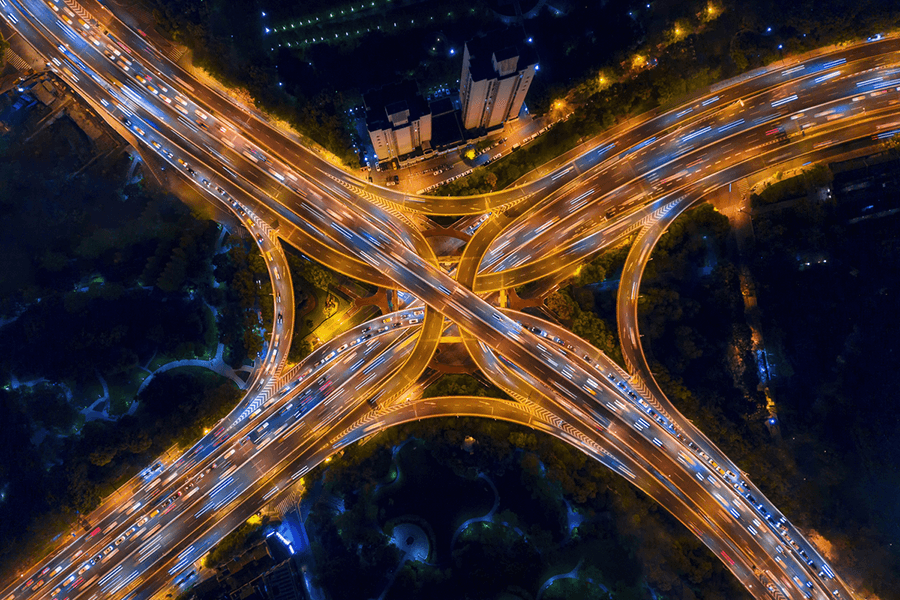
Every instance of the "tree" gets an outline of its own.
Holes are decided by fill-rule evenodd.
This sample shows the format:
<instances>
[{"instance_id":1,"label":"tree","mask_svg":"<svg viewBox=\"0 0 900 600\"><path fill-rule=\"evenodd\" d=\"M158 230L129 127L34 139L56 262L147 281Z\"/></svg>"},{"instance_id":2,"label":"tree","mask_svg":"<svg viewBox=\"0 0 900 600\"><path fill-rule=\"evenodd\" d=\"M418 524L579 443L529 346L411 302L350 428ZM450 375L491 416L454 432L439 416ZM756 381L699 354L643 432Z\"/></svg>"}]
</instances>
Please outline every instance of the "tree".
<instances>
[{"instance_id":1,"label":"tree","mask_svg":"<svg viewBox=\"0 0 900 600\"><path fill-rule=\"evenodd\" d=\"M10 45L8 41L4 39L3 35L0 35L0 68L5 67L6 61L6 51L9 49Z\"/></svg>"},{"instance_id":2,"label":"tree","mask_svg":"<svg viewBox=\"0 0 900 600\"><path fill-rule=\"evenodd\" d=\"M423 398L429 398L445 396L480 396L502 398L506 398L506 395L500 390L494 386L486 387L473 377L469 375L459 374L445 374L423 392Z\"/></svg>"},{"instance_id":3,"label":"tree","mask_svg":"<svg viewBox=\"0 0 900 600\"><path fill-rule=\"evenodd\" d=\"M601 259L595 259L595 260L585 264L580 267L574 279L574 285L580 287L600 282L606 278L606 269Z\"/></svg>"},{"instance_id":4,"label":"tree","mask_svg":"<svg viewBox=\"0 0 900 600\"><path fill-rule=\"evenodd\" d=\"M316 288L323 291L327 291L333 280L332 272L314 263L310 262L306 263L306 267L303 272L303 277Z\"/></svg>"},{"instance_id":5,"label":"tree","mask_svg":"<svg viewBox=\"0 0 900 600\"><path fill-rule=\"evenodd\" d=\"M172 293L178 291L184 283L188 266L186 253L181 247L175 247L172 252L169 260L156 282L158 287L165 292Z\"/></svg>"},{"instance_id":6,"label":"tree","mask_svg":"<svg viewBox=\"0 0 900 600\"><path fill-rule=\"evenodd\" d=\"M298 339L295 337L292 343L288 356L288 360L292 362L299 362L311 353L313 349L311 342L305 339Z\"/></svg>"},{"instance_id":7,"label":"tree","mask_svg":"<svg viewBox=\"0 0 900 600\"><path fill-rule=\"evenodd\" d=\"M577 307L574 301L567 291L559 289L548 296L545 300L545 304L549 310L555 314L561 321L569 321L573 316Z\"/></svg>"},{"instance_id":8,"label":"tree","mask_svg":"<svg viewBox=\"0 0 900 600\"><path fill-rule=\"evenodd\" d=\"M576 308L577 313L572 322L571 330L576 335L586 340L615 361L622 363L621 349L616 336L609 328L604 320L594 313Z\"/></svg>"}]
</instances>

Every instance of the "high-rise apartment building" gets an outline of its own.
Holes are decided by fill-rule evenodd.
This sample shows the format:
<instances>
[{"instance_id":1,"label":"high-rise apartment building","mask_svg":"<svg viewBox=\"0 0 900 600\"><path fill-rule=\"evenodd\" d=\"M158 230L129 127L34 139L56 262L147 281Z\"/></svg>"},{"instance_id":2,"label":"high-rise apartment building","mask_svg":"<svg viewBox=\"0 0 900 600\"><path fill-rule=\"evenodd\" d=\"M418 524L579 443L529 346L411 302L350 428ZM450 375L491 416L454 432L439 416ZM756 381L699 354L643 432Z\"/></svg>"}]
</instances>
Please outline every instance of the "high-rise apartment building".
<instances>
[{"instance_id":1,"label":"high-rise apartment building","mask_svg":"<svg viewBox=\"0 0 900 600\"><path fill-rule=\"evenodd\" d=\"M420 94L414 81L406 81L398 84L386 85L379 89L368 92L363 96L366 112L366 125L375 152L380 162L406 157L420 151L430 150L431 130L431 112L428 104Z\"/></svg>"},{"instance_id":2,"label":"high-rise apartment building","mask_svg":"<svg viewBox=\"0 0 900 600\"><path fill-rule=\"evenodd\" d=\"M513 29L491 34L466 42L463 55L462 73L460 80L460 95L463 125L467 130L478 129L490 130L518 117L538 64L537 55L532 46L524 41Z\"/></svg>"}]
</instances>

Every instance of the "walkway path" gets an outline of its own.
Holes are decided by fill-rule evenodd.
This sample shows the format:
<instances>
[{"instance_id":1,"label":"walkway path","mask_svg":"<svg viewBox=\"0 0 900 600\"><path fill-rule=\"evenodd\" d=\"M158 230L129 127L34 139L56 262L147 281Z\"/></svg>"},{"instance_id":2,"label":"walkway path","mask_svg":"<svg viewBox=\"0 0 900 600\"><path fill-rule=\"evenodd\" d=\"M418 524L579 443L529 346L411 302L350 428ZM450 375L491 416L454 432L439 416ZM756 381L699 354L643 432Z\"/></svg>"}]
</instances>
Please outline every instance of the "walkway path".
<instances>
[{"instance_id":1,"label":"walkway path","mask_svg":"<svg viewBox=\"0 0 900 600\"><path fill-rule=\"evenodd\" d=\"M453 548L459 535L469 526L474 523L481 522L491 522L494 514L497 510L499 506L499 493L492 481L487 476L482 473L479 473L478 477L486 481L491 488L494 494L494 502L492 507L486 515L469 519L462 524L454 534L451 543L451 548Z\"/></svg>"},{"instance_id":2,"label":"walkway path","mask_svg":"<svg viewBox=\"0 0 900 600\"><path fill-rule=\"evenodd\" d=\"M390 542L400 550L400 562L394 569L382 593L378 596L378 600L384 599L406 561L418 561L423 563L427 560L430 548L430 544L426 532L420 527L412 523L402 523L393 528Z\"/></svg>"},{"instance_id":3,"label":"walkway path","mask_svg":"<svg viewBox=\"0 0 900 600\"><path fill-rule=\"evenodd\" d=\"M571 540L572 533L584 520L584 516L574 511L571 504L568 500L564 499L567 512L567 530L566 541Z\"/></svg>"},{"instance_id":4,"label":"walkway path","mask_svg":"<svg viewBox=\"0 0 900 600\"><path fill-rule=\"evenodd\" d=\"M552 576L545 581L541 586L536 596L536 600L541 600L544 593L555 581L562 579L577 579L578 572L583 562L583 558L571 571L565 573ZM606 591L605 586L603 591Z\"/></svg>"},{"instance_id":5,"label":"walkway path","mask_svg":"<svg viewBox=\"0 0 900 600\"><path fill-rule=\"evenodd\" d=\"M219 343L217 349L216 356L212 359L208 360L194 359L187 359L169 362L161 366L148 376L141 384L137 392L138 396L155 375L156 375L175 368L192 366L206 368L215 372L234 381L238 388L243 390L246 386L246 382L237 375L234 369L222 359L224 348L224 343Z\"/></svg>"}]
</instances>

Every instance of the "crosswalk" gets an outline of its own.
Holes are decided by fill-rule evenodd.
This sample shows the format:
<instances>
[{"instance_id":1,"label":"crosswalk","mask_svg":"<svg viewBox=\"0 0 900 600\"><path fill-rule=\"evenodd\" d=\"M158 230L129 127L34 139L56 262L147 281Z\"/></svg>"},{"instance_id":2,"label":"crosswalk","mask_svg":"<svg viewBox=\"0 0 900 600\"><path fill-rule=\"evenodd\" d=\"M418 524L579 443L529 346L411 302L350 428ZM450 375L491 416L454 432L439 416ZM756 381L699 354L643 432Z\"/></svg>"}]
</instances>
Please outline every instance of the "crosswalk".
<instances>
[{"instance_id":1,"label":"crosswalk","mask_svg":"<svg viewBox=\"0 0 900 600\"><path fill-rule=\"evenodd\" d=\"M297 486L293 486L290 490L288 495L281 499L276 506L277 509L282 519L285 520L290 512L295 511L299 512L299 508L301 500L301 495L298 491Z\"/></svg>"},{"instance_id":2,"label":"crosswalk","mask_svg":"<svg viewBox=\"0 0 900 600\"><path fill-rule=\"evenodd\" d=\"M178 45L177 46L173 46L168 49L165 54L173 63L177 63L184 55L187 51L187 47Z\"/></svg>"},{"instance_id":3,"label":"crosswalk","mask_svg":"<svg viewBox=\"0 0 900 600\"><path fill-rule=\"evenodd\" d=\"M7 49L5 54L7 62L10 64L16 69L20 71L24 71L30 69L31 67L28 63L17 54L13 51L11 49Z\"/></svg>"}]
</instances>

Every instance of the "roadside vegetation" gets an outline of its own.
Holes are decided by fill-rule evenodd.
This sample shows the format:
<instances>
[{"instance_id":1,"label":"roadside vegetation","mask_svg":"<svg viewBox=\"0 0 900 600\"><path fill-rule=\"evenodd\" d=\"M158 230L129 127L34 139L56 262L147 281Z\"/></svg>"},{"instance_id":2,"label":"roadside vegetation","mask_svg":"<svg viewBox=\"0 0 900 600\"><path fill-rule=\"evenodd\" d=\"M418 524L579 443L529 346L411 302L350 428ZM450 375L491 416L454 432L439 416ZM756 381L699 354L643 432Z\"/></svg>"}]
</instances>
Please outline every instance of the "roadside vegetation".
<instances>
[{"instance_id":1,"label":"roadside vegetation","mask_svg":"<svg viewBox=\"0 0 900 600\"><path fill-rule=\"evenodd\" d=\"M891 511L898 483L896 440L900 434L900 424L891 408L898 383L895 332L900 324L892 303L900 285L900 257L896 235L896 183L900 165L896 157L856 162L837 173L824 164L795 177L777 181L752 197L755 244L747 253L762 318L769 390L757 389L761 367L754 355L736 266L726 244L730 229L727 219L706 204L679 217L654 250L641 286L640 321L643 344L654 375L674 404L740 466L781 510L812 539L860 593L888 599L900 585L900 555L892 543L898 527ZM767 395L777 414L776 427L768 423ZM874 178L886 183L855 189L854 184Z\"/></svg>"},{"instance_id":2,"label":"roadside vegetation","mask_svg":"<svg viewBox=\"0 0 900 600\"><path fill-rule=\"evenodd\" d=\"M285 247L288 264L291 274L295 304L292 343L287 359L293 363L299 362L311 353L314 347L312 332L337 310L337 300L329 290L335 279L335 274L325 267L309 259L291 247Z\"/></svg>"},{"instance_id":3,"label":"roadside vegetation","mask_svg":"<svg viewBox=\"0 0 900 600\"><path fill-rule=\"evenodd\" d=\"M895 597L900 585L900 550L894 540L900 531L894 510L900 478L899 421L896 410L900 351L896 337L900 322L895 300L900 292L900 242L897 235L898 186L900 167L895 144L886 154L838 164L784 183L781 195L768 199L780 209L753 215L756 243L750 266L756 281L780 430L778 445L791 459L770 464L780 483L772 491L773 499L804 527L820 536L863 593L872 592L883 598Z\"/></svg>"},{"instance_id":4,"label":"roadside vegetation","mask_svg":"<svg viewBox=\"0 0 900 600\"><path fill-rule=\"evenodd\" d=\"M841 0L818 2L813 12L803 3L756 1L709 0L689 2L658 0L648 5L608 2L603 7L630 15L628 25L638 33L627 43L622 43L588 61L578 63L585 68L562 79L556 79L553 60L565 60L538 44L542 70L534 82L545 81L546 87L529 94L528 104L532 114L546 114L554 121L570 113L569 119L557 122L548 132L507 156L432 192L439 195L468 195L502 189L529 172L623 120L657 108L665 109L682 97L714 83L820 47L864 39L873 34L894 30L900 25L900 7L875 0L864 0L849 7ZM572 31L586 30L594 36L618 26L615 21L604 23L581 17L563 39L573 38ZM585 43L560 44L566 51Z\"/></svg>"},{"instance_id":5,"label":"roadside vegetation","mask_svg":"<svg viewBox=\"0 0 900 600\"><path fill-rule=\"evenodd\" d=\"M617 246L606 251L580 267L574 277L544 299L544 307L561 324L603 352L624 368L624 363L617 333L615 307L618 281L632 243L630 239Z\"/></svg>"},{"instance_id":6,"label":"roadside vegetation","mask_svg":"<svg viewBox=\"0 0 900 600\"><path fill-rule=\"evenodd\" d=\"M553 583L544 593L547 598L647 599L662 596L697 599L748 598L746 592L702 544L658 505L611 471L573 448L549 436L505 422L462 418L458 419L428 419L383 431L364 445L348 447L341 457L305 476L309 489L318 489L317 481L324 481L307 523L312 535L316 580L334 598L375 597L389 584L386 574L398 566L399 552L388 540L394 525L411 522L426 531L431 547L427 563L412 561L403 564L385 598L430 598L499 597L506 593L533 598L549 577L575 571L573 579ZM345 510L335 513L332 496L341 498ZM460 530L465 520L487 517ZM492 487L497 490L497 511L491 512L495 497ZM574 517L570 528L568 503Z\"/></svg>"},{"instance_id":7,"label":"roadside vegetation","mask_svg":"<svg viewBox=\"0 0 900 600\"><path fill-rule=\"evenodd\" d=\"M448 396L477 396L508 399L507 395L500 389L492 385L486 385L471 375L463 374L445 374L423 391L422 398L430 398Z\"/></svg>"},{"instance_id":8,"label":"roadside vegetation","mask_svg":"<svg viewBox=\"0 0 900 600\"><path fill-rule=\"evenodd\" d=\"M232 408L241 394L234 382L198 366L177 367L182 364L209 364L223 342L225 359L236 367L254 356L263 332L259 319L265 288L254 282L254 247L224 233L213 220L191 211L175 197L158 191L140 178L141 168L127 154L94 147L65 116L25 141L28 122L0 138L0 248L5 259L0 282L0 474L0 572L6 573L46 551L52 537L89 526L82 518L106 495L173 444L188 445ZM171 370L150 375L167 363ZM85 167L97 153L102 158Z\"/></svg>"},{"instance_id":9,"label":"roadside vegetation","mask_svg":"<svg viewBox=\"0 0 900 600\"><path fill-rule=\"evenodd\" d=\"M263 540L264 531L271 526L269 516L263 517L254 516L222 539L203 557L203 567L211 569L223 565L250 547Z\"/></svg>"}]
</instances>

